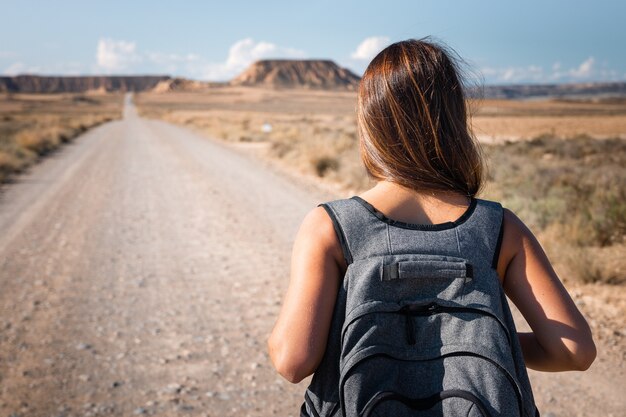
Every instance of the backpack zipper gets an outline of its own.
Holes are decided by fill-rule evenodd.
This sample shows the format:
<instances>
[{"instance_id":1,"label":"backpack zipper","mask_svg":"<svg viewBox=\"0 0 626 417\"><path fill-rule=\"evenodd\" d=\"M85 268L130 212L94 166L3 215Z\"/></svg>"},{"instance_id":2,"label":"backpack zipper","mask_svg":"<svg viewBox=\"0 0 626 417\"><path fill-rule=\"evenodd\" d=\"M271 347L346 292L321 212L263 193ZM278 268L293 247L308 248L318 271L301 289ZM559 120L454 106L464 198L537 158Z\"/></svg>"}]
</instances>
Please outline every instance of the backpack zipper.
<instances>
[{"instance_id":1,"label":"backpack zipper","mask_svg":"<svg viewBox=\"0 0 626 417\"><path fill-rule=\"evenodd\" d=\"M416 345L415 332L415 326L413 317L420 316L428 316L441 313L450 312L461 312L472 313L489 316L495 319L502 325L496 316L493 314L478 308L455 306L444 306L440 305L435 302L431 302L426 304L420 303L408 304L400 308L397 312L405 316L405 327L407 342L410 345ZM505 327L504 329L509 345L511 345L510 335Z\"/></svg>"}]
</instances>

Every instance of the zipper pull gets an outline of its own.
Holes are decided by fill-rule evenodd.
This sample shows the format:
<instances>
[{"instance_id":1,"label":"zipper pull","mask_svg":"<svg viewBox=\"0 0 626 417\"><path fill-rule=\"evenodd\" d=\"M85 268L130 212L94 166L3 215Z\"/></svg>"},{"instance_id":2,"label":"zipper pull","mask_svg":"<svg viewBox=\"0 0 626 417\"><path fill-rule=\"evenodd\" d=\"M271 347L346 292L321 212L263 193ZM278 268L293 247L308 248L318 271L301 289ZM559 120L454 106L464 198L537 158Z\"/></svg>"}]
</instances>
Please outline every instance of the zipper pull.
<instances>
[{"instance_id":1,"label":"zipper pull","mask_svg":"<svg viewBox=\"0 0 626 417\"><path fill-rule=\"evenodd\" d=\"M440 306L439 305L435 303L432 303L428 306L427 311L430 313L434 313L438 311Z\"/></svg>"}]
</instances>

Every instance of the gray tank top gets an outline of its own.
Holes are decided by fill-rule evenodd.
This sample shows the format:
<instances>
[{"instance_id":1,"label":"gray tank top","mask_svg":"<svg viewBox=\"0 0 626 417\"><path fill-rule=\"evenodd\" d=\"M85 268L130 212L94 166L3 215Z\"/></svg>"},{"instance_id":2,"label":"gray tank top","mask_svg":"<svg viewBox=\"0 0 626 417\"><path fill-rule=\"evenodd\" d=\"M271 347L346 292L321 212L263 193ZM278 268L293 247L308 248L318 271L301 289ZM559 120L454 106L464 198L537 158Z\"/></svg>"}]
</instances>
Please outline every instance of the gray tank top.
<instances>
[{"instance_id":1,"label":"gray tank top","mask_svg":"<svg viewBox=\"0 0 626 417\"><path fill-rule=\"evenodd\" d=\"M339 399L341 336L348 300L347 294L358 286L358 272L354 265L362 263L371 258L394 257L410 254L434 255L467 259L471 264L474 283L482 294L493 294L490 306L511 331L516 331L513 319L496 271L502 236L503 209L499 203L480 199L473 199L465 213L455 221L432 225L411 224L390 219L366 201L357 196L333 201L319 205L326 210L332 221L344 255L348 268L338 292L325 354L305 393L305 398L300 415L314 417L342 415ZM511 346L515 377L519 380L524 402L525 415L532 416L537 414L532 393L518 338L512 337ZM387 275L395 271L384 271Z\"/></svg>"}]
</instances>

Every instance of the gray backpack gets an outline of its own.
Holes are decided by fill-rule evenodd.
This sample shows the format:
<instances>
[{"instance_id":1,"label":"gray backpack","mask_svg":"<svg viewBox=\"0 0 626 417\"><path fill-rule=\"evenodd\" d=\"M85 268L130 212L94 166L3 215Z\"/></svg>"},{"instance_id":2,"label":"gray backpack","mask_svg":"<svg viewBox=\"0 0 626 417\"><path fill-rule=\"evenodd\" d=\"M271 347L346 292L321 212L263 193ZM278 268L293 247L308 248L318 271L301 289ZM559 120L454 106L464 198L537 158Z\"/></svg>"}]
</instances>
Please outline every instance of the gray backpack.
<instances>
[{"instance_id":1,"label":"gray backpack","mask_svg":"<svg viewBox=\"0 0 626 417\"><path fill-rule=\"evenodd\" d=\"M337 299L326 353L307 390L301 412L302 416L385 417L426 416L500 416L533 417L538 416L511 313L496 271L499 248L502 237L502 206L497 203L474 198L463 216L456 221L435 225L417 225L390 220L363 199L355 197L322 204L332 219L348 265Z\"/></svg>"}]
</instances>

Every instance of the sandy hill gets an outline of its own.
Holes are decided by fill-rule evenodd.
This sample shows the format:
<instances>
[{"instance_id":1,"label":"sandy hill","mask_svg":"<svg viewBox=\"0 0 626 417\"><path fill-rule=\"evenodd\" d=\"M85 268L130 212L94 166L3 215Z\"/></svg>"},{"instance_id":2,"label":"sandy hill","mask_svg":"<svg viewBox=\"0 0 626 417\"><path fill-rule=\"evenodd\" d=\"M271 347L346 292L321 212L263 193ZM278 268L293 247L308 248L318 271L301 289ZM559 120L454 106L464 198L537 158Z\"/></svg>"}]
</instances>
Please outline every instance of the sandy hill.
<instances>
[{"instance_id":1,"label":"sandy hill","mask_svg":"<svg viewBox=\"0 0 626 417\"><path fill-rule=\"evenodd\" d=\"M349 70L341 67L329 60L261 60L254 63L246 70L229 83L235 85L294 88L294 87L328 89L347 89L352 90L356 89L360 78Z\"/></svg>"},{"instance_id":2,"label":"sandy hill","mask_svg":"<svg viewBox=\"0 0 626 417\"><path fill-rule=\"evenodd\" d=\"M0 92L41 93L79 93L97 91L101 92L120 91L142 91L149 90L155 87L159 82L170 79L170 76L48 76L26 75L20 75L11 77L0 77Z\"/></svg>"}]
</instances>

